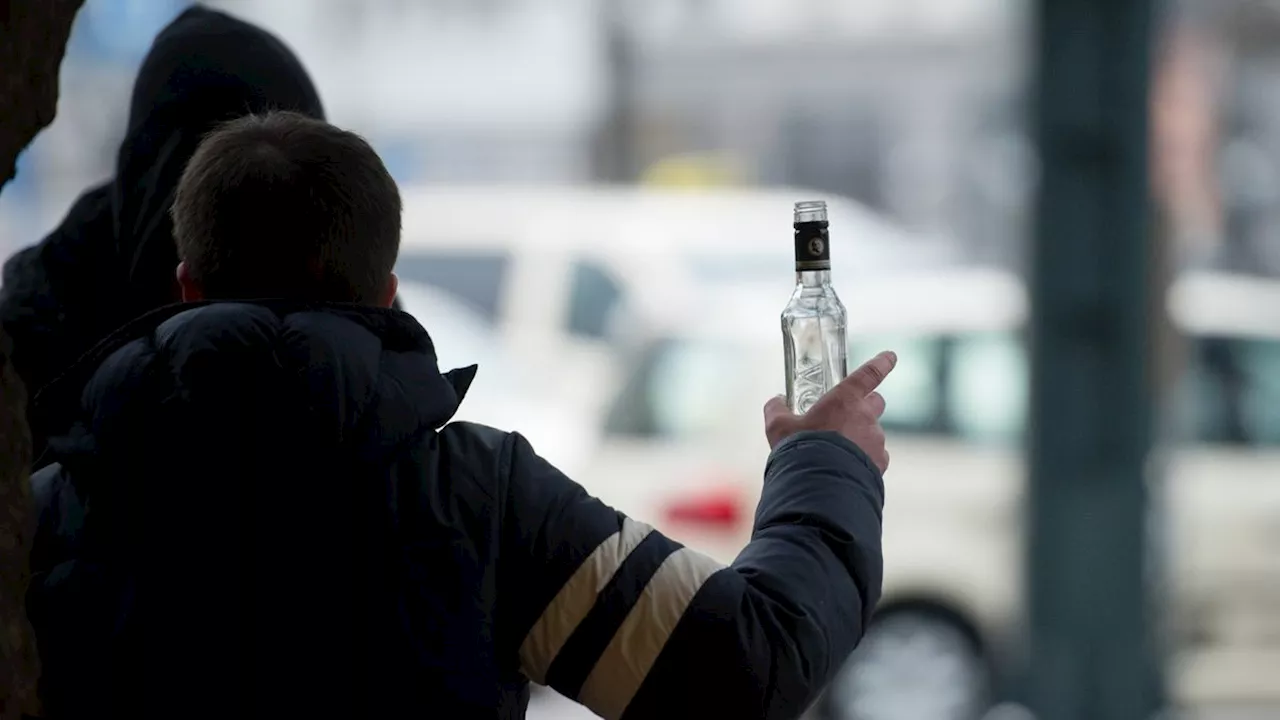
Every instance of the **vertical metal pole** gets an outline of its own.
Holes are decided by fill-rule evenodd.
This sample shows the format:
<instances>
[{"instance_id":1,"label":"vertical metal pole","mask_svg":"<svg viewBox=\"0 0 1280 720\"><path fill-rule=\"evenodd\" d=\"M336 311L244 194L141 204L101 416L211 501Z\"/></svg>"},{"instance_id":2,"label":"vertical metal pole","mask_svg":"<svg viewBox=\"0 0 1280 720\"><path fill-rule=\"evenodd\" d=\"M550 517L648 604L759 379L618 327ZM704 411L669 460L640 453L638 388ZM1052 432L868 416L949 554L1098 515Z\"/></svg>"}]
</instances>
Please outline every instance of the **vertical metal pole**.
<instances>
[{"instance_id":1,"label":"vertical metal pole","mask_svg":"<svg viewBox=\"0 0 1280 720\"><path fill-rule=\"evenodd\" d=\"M1038 720L1146 720L1161 708L1162 693L1147 584L1147 462L1153 435L1150 295L1154 284L1149 276L1148 99L1155 0L1040 0L1035 29L1038 54L1035 119L1041 166L1032 273L1032 420L1029 432L1030 489L1029 610L1031 655L1029 701Z\"/></svg>"}]
</instances>

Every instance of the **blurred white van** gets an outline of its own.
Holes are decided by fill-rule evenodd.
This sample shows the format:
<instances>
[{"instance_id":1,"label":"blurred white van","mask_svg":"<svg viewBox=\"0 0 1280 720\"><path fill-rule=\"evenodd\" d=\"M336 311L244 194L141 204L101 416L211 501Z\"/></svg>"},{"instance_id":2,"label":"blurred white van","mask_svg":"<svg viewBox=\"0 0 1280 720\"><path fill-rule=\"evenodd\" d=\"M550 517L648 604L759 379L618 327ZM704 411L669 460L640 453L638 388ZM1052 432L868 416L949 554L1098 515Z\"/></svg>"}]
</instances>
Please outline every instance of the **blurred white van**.
<instances>
[{"instance_id":1,"label":"blurred white van","mask_svg":"<svg viewBox=\"0 0 1280 720\"><path fill-rule=\"evenodd\" d=\"M598 439L598 424L558 402L533 372L523 367L498 340L493 329L468 305L442 290L410 281L401 281L398 295L403 310L414 316L427 330L435 349L439 366L442 372L475 364L478 368L476 376L453 420L477 422L508 431L516 431L527 437L540 454L572 477L581 472Z\"/></svg>"},{"instance_id":2,"label":"blurred white van","mask_svg":"<svg viewBox=\"0 0 1280 720\"><path fill-rule=\"evenodd\" d=\"M648 317L667 317L681 308L696 315L706 279L742 281L772 280L787 288L793 266L792 207L797 200L826 199L832 224L835 271L846 278L903 265L953 261L953 246L903 230L850 199L798 188L685 190L622 186L446 186L404 187L402 248L396 270L402 280L442 289L474 309L523 367L535 369L562 402L593 416L617 379L618 338L632 336Z\"/></svg>"},{"instance_id":3,"label":"blurred white van","mask_svg":"<svg viewBox=\"0 0 1280 720\"><path fill-rule=\"evenodd\" d=\"M883 387L893 463L887 475L888 498L885 513L885 592L877 624L825 700L830 718L972 720L1000 693L1020 631L1025 470L1020 443L1028 408L1029 359L1021 335L1027 316L1027 291L1014 275L986 269L952 269L851 280L832 273L850 315L850 365L890 347L899 353L899 366ZM1177 657L1170 680L1177 699L1191 703L1280 701L1280 481L1280 296L1280 283L1207 272L1181 277L1169 296L1171 318L1189 337L1183 442L1173 453L1164 486L1172 547L1169 604ZM600 449L581 478L593 493L690 544L730 561L746 541L767 453L760 406L784 384L778 314L789 291L735 282L716 288L693 322L682 312L647 335L608 411Z\"/></svg>"},{"instance_id":4,"label":"blurred white van","mask_svg":"<svg viewBox=\"0 0 1280 720\"><path fill-rule=\"evenodd\" d=\"M905 230L850 199L802 188L682 190L627 186L444 186L402 187L404 211L401 253L395 270L401 280L400 300L430 331L442 355L442 367L480 362L480 374L461 412L470 418L526 433L540 453L594 490L604 478L592 469L605 411L614 402L639 340L675 323L694 333L706 326L705 304L727 284L763 285L775 314L790 293L793 275L792 210L797 200L826 200L831 221L834 273L848 280L901 269L954 263L957 255L953 244ZM495 375L519 375L527 397L531 376L544 409L541 423L537 409L514 417L499 397L478 397ZM659 495L669 475L643 480L643 473L627 472ZM468 356L492 353L507 359L503 364ZM476 347L445 362L445 354L459 347ZM660 467L672 468L671 456L658 455Z\"/></svg>"}]
</instances>

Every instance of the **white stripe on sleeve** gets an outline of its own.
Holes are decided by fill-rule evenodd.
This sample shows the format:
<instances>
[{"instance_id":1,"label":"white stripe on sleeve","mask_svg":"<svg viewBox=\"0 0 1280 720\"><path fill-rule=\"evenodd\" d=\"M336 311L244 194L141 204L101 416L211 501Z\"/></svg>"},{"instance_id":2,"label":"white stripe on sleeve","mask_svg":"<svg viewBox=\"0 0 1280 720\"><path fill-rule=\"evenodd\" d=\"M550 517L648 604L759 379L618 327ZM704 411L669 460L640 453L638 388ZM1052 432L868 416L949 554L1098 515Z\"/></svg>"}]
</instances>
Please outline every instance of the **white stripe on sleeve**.
<instances>
[{"instance_id":1,"label":"white stripe on sleeve","mask_svg":"<svg viewBox=\"0 0 1280 720\"><path fill-rule=\"evenodd\" d=\"M624 517L621 529L600 543L584 561L556 595L533 626L520 647L519 654L522 672L533 682L545 685L546 673L567 640L592 609L600 593L632 552L654 529L648 525Z\"/></svg>"},{"instance_id":2,"label":"white stripe on sleeve","mask_svg":"<svg viewBox=\"0 0 1280 720\"><path fill-rule=\"evenodd\" d=\"M693 598L709 578L727 567L713 559L688 548L681 548L667 558L652 578L586 679L577 699L581 703L607 720L618 720L631 702Z\"/></svg>"}]
</instances>

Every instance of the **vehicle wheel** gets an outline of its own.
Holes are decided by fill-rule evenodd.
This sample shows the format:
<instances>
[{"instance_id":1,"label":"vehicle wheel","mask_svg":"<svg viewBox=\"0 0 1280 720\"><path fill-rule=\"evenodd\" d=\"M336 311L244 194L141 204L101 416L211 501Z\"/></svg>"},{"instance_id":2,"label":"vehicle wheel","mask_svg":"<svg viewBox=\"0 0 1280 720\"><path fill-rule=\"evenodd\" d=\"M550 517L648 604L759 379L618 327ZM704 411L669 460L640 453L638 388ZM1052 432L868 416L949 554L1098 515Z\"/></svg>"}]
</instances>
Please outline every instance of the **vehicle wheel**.
<instances>
[{"instance_id":1,"label":"vehicle wheel","mask_svg":"<svg viewBox=\"0 0 1280 720\"><path fill-rule=\"evenodd\" d=\"M856 652L837 676L827 694L827 715L834 720L976 720L982 717L991 703L992 673L988 661L974 636L962 622L943 611L913 608L887 612L874 621Z\"/></svg>"}]
</instances>

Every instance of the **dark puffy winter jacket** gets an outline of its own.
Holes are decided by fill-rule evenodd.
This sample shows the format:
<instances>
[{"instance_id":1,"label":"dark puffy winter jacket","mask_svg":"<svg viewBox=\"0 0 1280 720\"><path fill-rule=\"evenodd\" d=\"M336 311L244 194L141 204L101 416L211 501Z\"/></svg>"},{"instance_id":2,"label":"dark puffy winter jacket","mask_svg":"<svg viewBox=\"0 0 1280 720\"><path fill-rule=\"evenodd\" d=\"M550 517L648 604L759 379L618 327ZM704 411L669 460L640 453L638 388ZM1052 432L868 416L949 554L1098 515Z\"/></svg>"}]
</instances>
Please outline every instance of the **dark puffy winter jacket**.
<instances>
[{"instance_id":1,"label":"dark puffy winter jacket","mask_svg":"<svg viewBox=\"0 0 1280 720\"><path fill-rule=\"evenodd\" d=\"M731 566L722 565L603 504L539 456L521 435L451 420L478 369L440 373L428 334L408 315L394 310L266 301L205 303L160 309L119 330L38 397L36 422L76 421L49 436L53 463L33 478L41 514L28 604L44 665L41 693L49 718L335 717L390 718L523 718L530 681L547 684L606 718L796 718L809 705L858 643L880 593L882 479L860 450L834 433L800 434L782 443L768 459L752 540Z\"/></svg>"}]
</instances>

